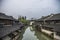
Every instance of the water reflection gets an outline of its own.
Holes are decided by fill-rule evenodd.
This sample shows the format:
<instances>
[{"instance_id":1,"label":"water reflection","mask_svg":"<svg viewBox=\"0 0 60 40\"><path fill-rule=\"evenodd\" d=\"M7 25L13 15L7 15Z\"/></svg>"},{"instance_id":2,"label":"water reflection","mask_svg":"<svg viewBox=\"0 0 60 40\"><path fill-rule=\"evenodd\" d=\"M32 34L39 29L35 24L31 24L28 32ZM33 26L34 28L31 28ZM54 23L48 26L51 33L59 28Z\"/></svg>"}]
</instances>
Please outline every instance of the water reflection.
<instances>
[{"instance_id":1,"label":"water reflection","mask_svg":"<svg viewBox=\"0 0 60 40\"><path fill-rule=\"evenodd\" d=\"M20 35L19 39L17 40L54 40L50 38L38 31L33 27L29 26L31 27L28 27L25 29L24 30Z\"/></svg>"}]
</instances>

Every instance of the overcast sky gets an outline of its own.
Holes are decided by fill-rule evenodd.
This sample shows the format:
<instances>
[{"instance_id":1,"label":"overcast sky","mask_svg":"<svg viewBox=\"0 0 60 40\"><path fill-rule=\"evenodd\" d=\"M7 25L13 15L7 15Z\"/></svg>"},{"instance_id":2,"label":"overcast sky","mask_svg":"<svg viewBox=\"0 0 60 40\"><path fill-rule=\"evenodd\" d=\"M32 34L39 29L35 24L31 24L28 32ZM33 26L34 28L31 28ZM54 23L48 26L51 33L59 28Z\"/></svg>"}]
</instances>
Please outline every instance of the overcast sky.
<instances>
[{"instance_id":1,"label":"overcast sky","mask_svg":"<svg viewBox=\"0 0 60 40\"><path fill-rule=\"evenodd\" d=\"M41 18L39 17L43 16L53 13L60 13L60 0L1 0L3 1L0 0L0 12L2 12L8 15L11 15L15 17L16 19L19 15L26 16L29 18Z\"/></svg>"}]
</instances>

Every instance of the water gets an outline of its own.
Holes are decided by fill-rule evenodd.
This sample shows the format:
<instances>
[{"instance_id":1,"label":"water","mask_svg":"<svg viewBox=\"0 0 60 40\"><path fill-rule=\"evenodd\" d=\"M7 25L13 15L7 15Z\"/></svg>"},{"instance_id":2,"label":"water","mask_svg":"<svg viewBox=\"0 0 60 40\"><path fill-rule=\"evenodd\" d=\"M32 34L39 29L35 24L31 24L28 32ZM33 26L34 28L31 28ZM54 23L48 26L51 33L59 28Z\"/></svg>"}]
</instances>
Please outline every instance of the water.
<instances>
[{"instance_id":1,"label":"water","mask_svg":"<svg viewBox=\"0 0 60 40\"><path fill-rule=\"evenodd\" d=\"M54 40L49 37L36 30L37 29L31 27L31 26L27 28L26 28L24 32L23 31L23 35L22 32L18 40Z\"/></svg>"}]
</instances>

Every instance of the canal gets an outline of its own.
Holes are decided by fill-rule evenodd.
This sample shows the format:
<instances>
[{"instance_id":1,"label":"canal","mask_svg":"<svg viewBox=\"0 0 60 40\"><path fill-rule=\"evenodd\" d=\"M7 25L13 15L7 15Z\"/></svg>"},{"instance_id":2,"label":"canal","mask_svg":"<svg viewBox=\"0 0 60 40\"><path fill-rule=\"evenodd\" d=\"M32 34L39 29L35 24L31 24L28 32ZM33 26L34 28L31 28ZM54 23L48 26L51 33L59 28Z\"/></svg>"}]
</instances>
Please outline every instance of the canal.
<instances>
[{"instance_id":1,"label":"canal","mask_svg":"<svg viewBox=\"0 0 60 40\"><path fill-rule=\"evenodd\" d=\"M27 26L29 27L24 28L22 33L20 33L20 38L19 36L18 40L53 40L53 39L49 37L38 31L33 27L31 26Z\"/></svg>"}]
</instances>

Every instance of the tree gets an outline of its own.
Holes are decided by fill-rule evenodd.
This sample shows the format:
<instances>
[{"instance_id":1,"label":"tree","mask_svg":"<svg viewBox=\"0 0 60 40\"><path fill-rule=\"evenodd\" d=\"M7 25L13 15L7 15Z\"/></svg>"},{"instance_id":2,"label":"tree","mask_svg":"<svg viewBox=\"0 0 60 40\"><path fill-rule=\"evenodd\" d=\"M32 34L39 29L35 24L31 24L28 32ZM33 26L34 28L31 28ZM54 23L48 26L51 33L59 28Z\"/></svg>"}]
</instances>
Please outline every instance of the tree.
<instances>
[{"instance_id":1,"label":"tree","mask_svg":"<svg viewBox=\"0 0 60 40\"><path fill-rule=\"evenodd\" d=\"M26 16L19 16L18 19L19 21L25 24L27 24L28 21L26 20Z\"/></svg>"}]
</instances>

